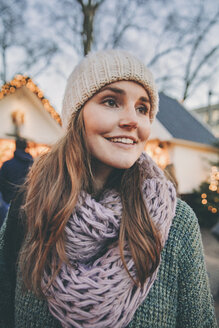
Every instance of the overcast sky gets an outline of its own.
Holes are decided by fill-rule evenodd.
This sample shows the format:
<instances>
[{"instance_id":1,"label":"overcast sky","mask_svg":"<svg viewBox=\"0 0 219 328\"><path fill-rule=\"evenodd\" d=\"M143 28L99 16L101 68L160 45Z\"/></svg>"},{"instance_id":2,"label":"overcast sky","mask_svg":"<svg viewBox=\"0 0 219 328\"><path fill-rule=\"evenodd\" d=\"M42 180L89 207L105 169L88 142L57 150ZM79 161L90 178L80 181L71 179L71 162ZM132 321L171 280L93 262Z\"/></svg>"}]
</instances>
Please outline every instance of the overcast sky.
<instances>
[{"instance_id":1,"label":"overcast sky","mask_svg":"<svg viewBox=\"0 0 219 328\"><path fill-rule=\"evenodd\" d=\"M33 71L20 72L31 76L34 82L38 85L55 109L60 113L65 86L67 78L76 64L78 63L82 56L63 43L63 52L56 56L52 61L51 66L46 69L39 75L35 75ZM49 37L53 38L56 32L53 24L47 24L47 14L44 10L43 1L40 7L36 8L35 5L40 4L41 0L29 0L30 7L25 19L28 21L31 37ZM156 46L152 36L145 38L143 33L130 30L125 38L131 42L132 46L131 50L129 44L123 42L122 47L126 48L136 54L146 63L150 61L150 56ZM212 103L219 103L219 73L213 77L209 83L202 84L185 102L185 106L189 109L208 105L208 92L210 88L213 92L212 99ZM192 14L188 12L189 8L183 6L184 2L188 4L192 2L188 0L174 0L169 2L170 7L165 7L165 3L168 3L168 0L164 0L157 4L157 11L159 15L156 21L149 22L149 25L153 23L157 33L158 33L166 13L169 9L173 10L175 5L175 10L185 15ZM167 56L156 66L150 68L155 76L155 80L159 78L160 69L168 71L169 68L173 69L175 65L178 69L180 63L183 59L182 53L177 53L173 56ZM206 15L213 15L219 7L218 1L212 0L206 2L202 0L193 0L192 4L204 3ZM100 28L104 29L103 40L110 31L110 14L108 19L105 6L102 10L99 15L103 22ZM202 47L207 49L214 45L216 38L218 42L219 29L218 25L209 34ZM22 51L16 50L16 57L13 51L9 53L8 62L10 68L9 76L15 70L14 63L19 56L22 58ZM178 90L179 86L175 84L168 89L167 94L180 100ZM112 6L113 0L105 2ZM170 45L175 40L167 39ZM137 16L138 7L133 15ZM53 4L55 0L51 0L49 4ZM67 29L63 29L63 33L67 33ZM218 56L216 59L219 65ZM60 38L58 42L63 42ZM160 3L164 3L161 7ZM107 11L110 11L110 6Z\"/></svg>"}]
</instances>

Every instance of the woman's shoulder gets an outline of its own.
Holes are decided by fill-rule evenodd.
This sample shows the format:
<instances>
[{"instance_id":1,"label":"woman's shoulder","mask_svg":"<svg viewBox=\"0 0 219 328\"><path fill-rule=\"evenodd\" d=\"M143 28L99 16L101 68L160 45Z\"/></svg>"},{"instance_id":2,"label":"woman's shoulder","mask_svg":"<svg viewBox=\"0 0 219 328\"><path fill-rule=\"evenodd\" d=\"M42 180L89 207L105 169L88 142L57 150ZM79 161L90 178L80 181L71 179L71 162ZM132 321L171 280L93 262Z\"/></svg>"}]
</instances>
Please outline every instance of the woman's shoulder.
<instances>
[{"instance_id":1,"label":"woman's shoulder","mask_svg":"<svg viewBox=\"0 0 219 328\"><path fill-rule=\"evenodd\" d=\"M180 234L184 232L185 232L192 227L196 226L199 227L198 220L192 208L184 201L180 199L177 199L176 209L175 211L175 215L173 219L172 226L176 228L179 232Z\"/></svg>"},{"instance_id":2,"label":"woman's shoulder","mask_svg":"<svg viewBox=\"0 0 219 328\"><path fill-rule=\"evenodd\" d=\"M173 219L165 249L167 252L171 251L177 256L179 256L185 259L184 255L187 254L186 257L193 254L199 252L203 253L203 248L200 229L197 217L192 208L185 202L179 199L178 198L176 208L175 215Z\"/></svg>"}]
</instances>

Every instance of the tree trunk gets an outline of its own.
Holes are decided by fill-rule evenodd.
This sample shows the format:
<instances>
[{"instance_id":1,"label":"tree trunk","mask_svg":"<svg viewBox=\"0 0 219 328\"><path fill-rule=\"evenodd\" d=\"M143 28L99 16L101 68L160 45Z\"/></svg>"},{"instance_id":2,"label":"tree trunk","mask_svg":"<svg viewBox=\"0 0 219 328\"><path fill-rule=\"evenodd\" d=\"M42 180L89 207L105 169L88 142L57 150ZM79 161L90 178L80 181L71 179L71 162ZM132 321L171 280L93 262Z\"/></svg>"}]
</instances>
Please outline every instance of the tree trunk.
<instances>
[{"instance_id":1,"label":"tree trunk","mask_svg":"<svg viewBox=\"0 0 219 328\"><path fill-rule=\"evenodd\" d=\"M86 55L90 52L93 41L93 30L94 18L97 7L91 4L90 2L90 0L86 6L85 4L82 8L83 12L83 28L82 33L83 47L84 55Z\"/></svg>"},{"instance_id":2,"label":"tree trunk","mask_svg":"<svg viewBox=\"0 0 219 328\"><path fill-rule=\"evenodd\" d=\"M94 18L97 10L99 7L105 0L101 0L96 2L92 4L92 0L88 0L88 4L85 4L83 0L77 0L77 1L80 5L82 9L83 17L83 28L81 33L82 37L83 45L83 49L84 55L87 55L91 50L92 45L93 41L93 40Z\"/></svg>"}]
</instances>

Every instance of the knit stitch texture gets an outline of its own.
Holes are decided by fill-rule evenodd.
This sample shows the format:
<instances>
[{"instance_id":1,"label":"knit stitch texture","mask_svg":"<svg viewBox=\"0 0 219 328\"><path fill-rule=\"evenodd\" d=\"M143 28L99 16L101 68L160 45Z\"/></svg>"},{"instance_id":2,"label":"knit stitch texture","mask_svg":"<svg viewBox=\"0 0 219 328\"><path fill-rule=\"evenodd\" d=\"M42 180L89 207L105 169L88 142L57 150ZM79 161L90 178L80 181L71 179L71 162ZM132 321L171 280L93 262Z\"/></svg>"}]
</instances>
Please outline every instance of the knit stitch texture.
<instances>
[{"instance_id":1,"label":"knit stitch texture","mask_svg":"<svg viewBox=\"0 0 219 328\"><path fill-rule=\"evenodd\" d=\"M167 241L161 255L162 259L157 278L144 302L137 310L128 328L217 328L216 318L214 313L213 302L210 292L207 274L203 256L203 250L198 223L194 213L188 205L180 200L178 200L176 211ZM2 264L10 260L4 252L6 246L4 237L6 226L10 223L6 221L0 233L0 259L1 263L0 270L0 285L1 289L0 298L0 328L61 328L60 324L50 313L47 302L42 300L38 300L31 292L23 292L21 286L22 282L19 276L17 278L16 289L15 308L2 306L7 303L8 295L7 291L10 287L10 279ZM15 325L9 324L7 319L15 317Z\"/></svg>"},{"instance_id":2,"label":"knit stitch texture","mask_svg":"<svg viewBox=\"0 0 219 328\"><path fill-rule=\"evenodd\" d=\"M158 110L158 92L152 74L149 70L140 60L123 50L106 50L89 54L78 64L70 75L68 79L63 100L63 105L61 114L63 127L67 130L68 123L72 113L77 111L96 93L103 87L111 83L124 80L129 81L134 81L140 83L148 93L150 100L151 107L150 112L150 119L153 120Z\"/></svg>"},{"instance_id":3,"label":"knit stitch texture","mask_svg":"<svg viewBox=\"0 0 219 328\"><path fill-rule=\"evenodd\" d=\"M118 242L120 225L122 214L122 207L120 195L113 188L102 192L101 200L97 201L84 191L80 196L73 212L65 228L65 238L66 254L71 265L64 263L51 286L45 290L51 312L61 322L63 327L68 328L74 327L79 328L100 328L104 327L113 328L121 328L126 326L131 320L136 310L146 297L156 278L159 266L152 275L146 281L143 288L136 288L125 269L121 259ZM166 242L171 224L175 213L176 199L176 193L172 183L166 180L163 172L146 153L142 153L137 163L143 180L142 187L142 194L150 217L160 234L162 248ZM126 241L124 247L124 257L131 276L136 280L136 268ZM48 284L49 276L45 272L43 283Z\"/></svg>"}]
</instances>

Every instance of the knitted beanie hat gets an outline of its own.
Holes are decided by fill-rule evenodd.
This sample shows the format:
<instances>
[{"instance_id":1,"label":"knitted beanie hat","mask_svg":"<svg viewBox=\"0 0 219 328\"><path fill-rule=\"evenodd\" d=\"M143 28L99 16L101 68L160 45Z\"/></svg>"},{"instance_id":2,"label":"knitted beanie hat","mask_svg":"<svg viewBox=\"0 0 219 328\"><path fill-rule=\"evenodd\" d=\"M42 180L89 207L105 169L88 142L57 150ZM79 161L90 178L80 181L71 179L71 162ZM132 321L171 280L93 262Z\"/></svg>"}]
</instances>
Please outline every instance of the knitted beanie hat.
<instances>
[{"instance_id":1,"label":"knitted beanie hat","mask_svg":"<svg viewBox=\"0 0 219 328\"><path fill-rule=\"evenodd\" d=\"M146 90L149 95L151 106L150 118L152 122L158 110L158 93L152 74L143 63L126 51L120 50L107 50L89 54L83 59L75 68L69 77L67 83L64 96L61 117L62 115L62 123L64 128L67 129L68 123L72 114L82 108L83 105L96 93L103 87L108 84L118 81L126 80L127 81L135 81L141 84Z\"/></svg>"}]
</instances>

